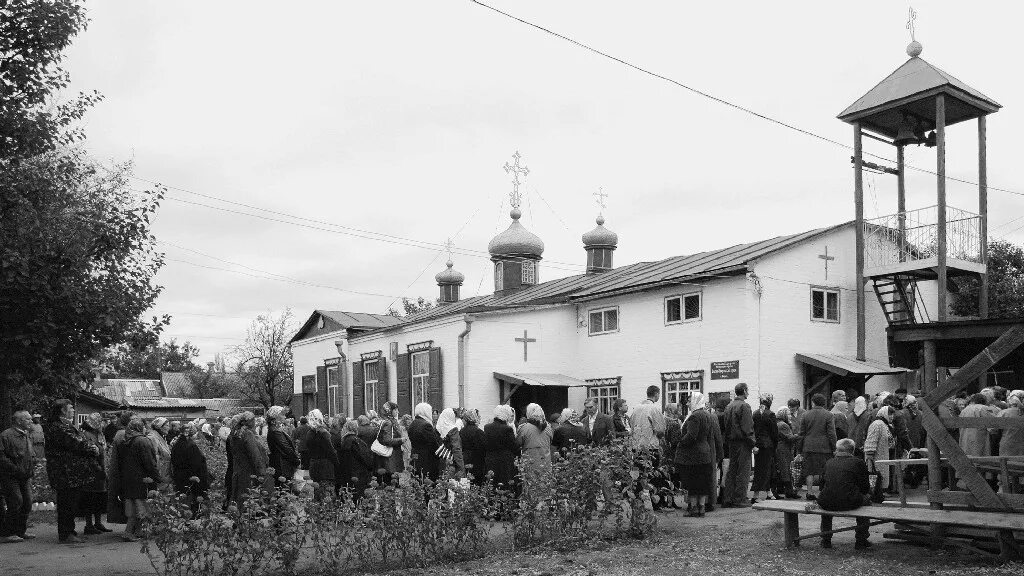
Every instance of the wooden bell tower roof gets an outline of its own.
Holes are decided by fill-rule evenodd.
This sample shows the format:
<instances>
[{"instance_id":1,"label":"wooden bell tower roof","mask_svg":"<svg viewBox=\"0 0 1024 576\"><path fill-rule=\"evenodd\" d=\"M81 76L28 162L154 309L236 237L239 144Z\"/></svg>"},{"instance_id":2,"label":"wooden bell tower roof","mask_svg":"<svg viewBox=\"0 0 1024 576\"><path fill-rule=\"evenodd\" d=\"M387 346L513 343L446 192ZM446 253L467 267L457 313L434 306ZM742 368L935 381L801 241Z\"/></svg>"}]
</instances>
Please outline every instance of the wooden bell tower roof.
<instances>
[{"instance_id":1,"label":"wooden bell tower roof","mask_svg":"<svg viewBox=\"0 0 1024 576\"><path fill-rule=\"evenodd\" d=\"M906 62L841 113L837 118L848 123L860 123L863 128L884 136L895 138L905 113L916 117L926 130L934 130L936 121L935 95L946 94L946 126L983 116L997 111L1001 105L970 86L919 57L912 57Z\"/></svg>"}]
</instances>

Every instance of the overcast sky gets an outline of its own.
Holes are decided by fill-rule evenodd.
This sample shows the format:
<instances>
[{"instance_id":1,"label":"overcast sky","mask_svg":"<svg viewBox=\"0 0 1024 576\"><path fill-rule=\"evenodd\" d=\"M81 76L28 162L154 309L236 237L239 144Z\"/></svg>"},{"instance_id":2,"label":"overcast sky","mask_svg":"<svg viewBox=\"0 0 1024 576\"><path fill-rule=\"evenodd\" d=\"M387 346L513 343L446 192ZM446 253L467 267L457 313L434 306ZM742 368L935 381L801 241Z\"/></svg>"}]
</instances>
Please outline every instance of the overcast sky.
<instances>
[{"instance_id":1,"label":"overcast sky","mask_svg":"<svg viewBox=\"0 0 1024 576\"><path fill-rule=\"evenodd\" d=\"M316 308L383 313L396 295L437 297L433 278L447 258L437 250L355 237L330 224L440 244L451 235L459 249L484 252L489 239L508 224L509 179L501 167L519 149L528 168L523 223L546 242L541 280L577 273L586 262L579 236L594 226L597 187L608 193L607 226L620 234L616 265L703 251L839 223L853 218L851 152L736 111L464 0L307 2L105 0L88 3L91 24L71 47L65 63L76 89L98 90L107 98L87 116L88 148L100 160L134 160L137 176L185 190L171 190L155 221L157 238L222 260L161 244L169 259L266 276L223 260L324 286L305 286L169 261L156 280L165 287L155 309L175 316L167 334L199 344L203 361L243 338L246 324L257 314L291 307L300 323ZM905 61L907 4L899 1L823 2L631 2L494 0L491 5L695 88L844 143L852 142L852 129L834 116ZM988 123L989 185L1024 192L1019 166L1024 132L1018 2L995 3L986 9L961 2L915 2L922 56L1005 106ZM1024 196L990 192L992 234L1024 242ZM975 122L949 128L949 174L973 181L977 178ZM484 256L456 255L455 268L465 273L464 297L491 292L491 263ZM868 174L865 179L867 216L895 212L895 178ZM297 221L262 211L265 216L335 231L316 230L183 203L181 199L251 213L257 211L188 193L200 193L317 221ZM934 205L934 177L908 172L908 207ZM977 187L950 182L949 204L977 211ZM934 149L909 149L908 163L934 170ZM893 149L868 140L867 150L893 157Z\"/></svg>"}]
</instances>

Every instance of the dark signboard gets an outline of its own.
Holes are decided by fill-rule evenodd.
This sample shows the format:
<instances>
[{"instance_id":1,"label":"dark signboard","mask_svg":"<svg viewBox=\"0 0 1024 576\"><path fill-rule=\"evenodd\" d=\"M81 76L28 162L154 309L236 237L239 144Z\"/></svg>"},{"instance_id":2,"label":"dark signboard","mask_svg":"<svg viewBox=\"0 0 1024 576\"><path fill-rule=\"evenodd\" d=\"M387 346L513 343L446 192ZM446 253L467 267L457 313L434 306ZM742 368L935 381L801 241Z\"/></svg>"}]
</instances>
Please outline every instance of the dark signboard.
<instances>
[{"instance_id":1,"label":"dark signboard","mask_svg":"<svg viewBox=\"0 0 1024 576\"><path fill-rule=\"evenodd\" d=\"M732 361L712 362L710 369L710 380L718 380L739 379L739 360L734 360Z\"/></svg>"},{"instance_id":2,"label":"dark signboard","mask_svg":"<svg viewBox=\"0 0 1024 576\"><path fill-rule=\"evenodd\" d=\"M307 375L302 377L302 393L316 393L317 389L316 376L314 375Z\"/></svg>"}]
</instances>

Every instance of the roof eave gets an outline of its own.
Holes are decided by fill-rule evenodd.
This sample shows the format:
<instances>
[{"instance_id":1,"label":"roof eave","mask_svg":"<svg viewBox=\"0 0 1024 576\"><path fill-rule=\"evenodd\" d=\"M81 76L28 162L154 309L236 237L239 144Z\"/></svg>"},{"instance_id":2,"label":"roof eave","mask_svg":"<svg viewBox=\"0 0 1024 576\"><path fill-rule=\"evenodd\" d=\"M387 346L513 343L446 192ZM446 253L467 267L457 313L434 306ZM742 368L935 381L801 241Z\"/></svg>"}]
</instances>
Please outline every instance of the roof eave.
<instances>
[{"instance_id":1,"label":"roof eave","mask_svg":"<svg viewBox=\"0 0 1024 576\"><path fill-rule=\"evenodd\" d=\"M925 90L897 99L889 101L861 110L851 110L856 106L856 102L837 116L838 119L851 124L885 110L902 106L915 101L942 93L948 94L983 112L981 115L993 113L999 110L1003 106L993 101L979 98L951 84L944 85Z\"/></svg>"}]
</instances>

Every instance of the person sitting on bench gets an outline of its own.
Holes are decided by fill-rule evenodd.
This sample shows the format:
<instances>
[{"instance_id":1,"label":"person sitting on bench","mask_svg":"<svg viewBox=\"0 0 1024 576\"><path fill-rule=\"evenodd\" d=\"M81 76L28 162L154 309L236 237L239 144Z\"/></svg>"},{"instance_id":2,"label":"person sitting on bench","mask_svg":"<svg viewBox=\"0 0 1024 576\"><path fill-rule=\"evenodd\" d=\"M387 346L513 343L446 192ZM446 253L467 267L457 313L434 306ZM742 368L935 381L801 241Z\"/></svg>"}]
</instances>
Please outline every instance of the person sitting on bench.
<instances>
[{"instance_id":1,"label":"person sitting on bench","mask_svg":"<svg viewBox=\"0 0 1024 576\"><path fill-rule=\"evenodd\" d=\"M835 457L826 462L817 503L825 511L846 511L855 509L870 502L869 472L864 459L854 457L855 443L852 439L840 439L836 445ZM869 534L870 518L857 518L856 538L855 549L864 549L870 547L868 540ZM824 533L832 531L832 516L821 515L821 531ZM830 549L832 534L822 534L821 539L821 547Z\"/></svg>"}]
</instances>

